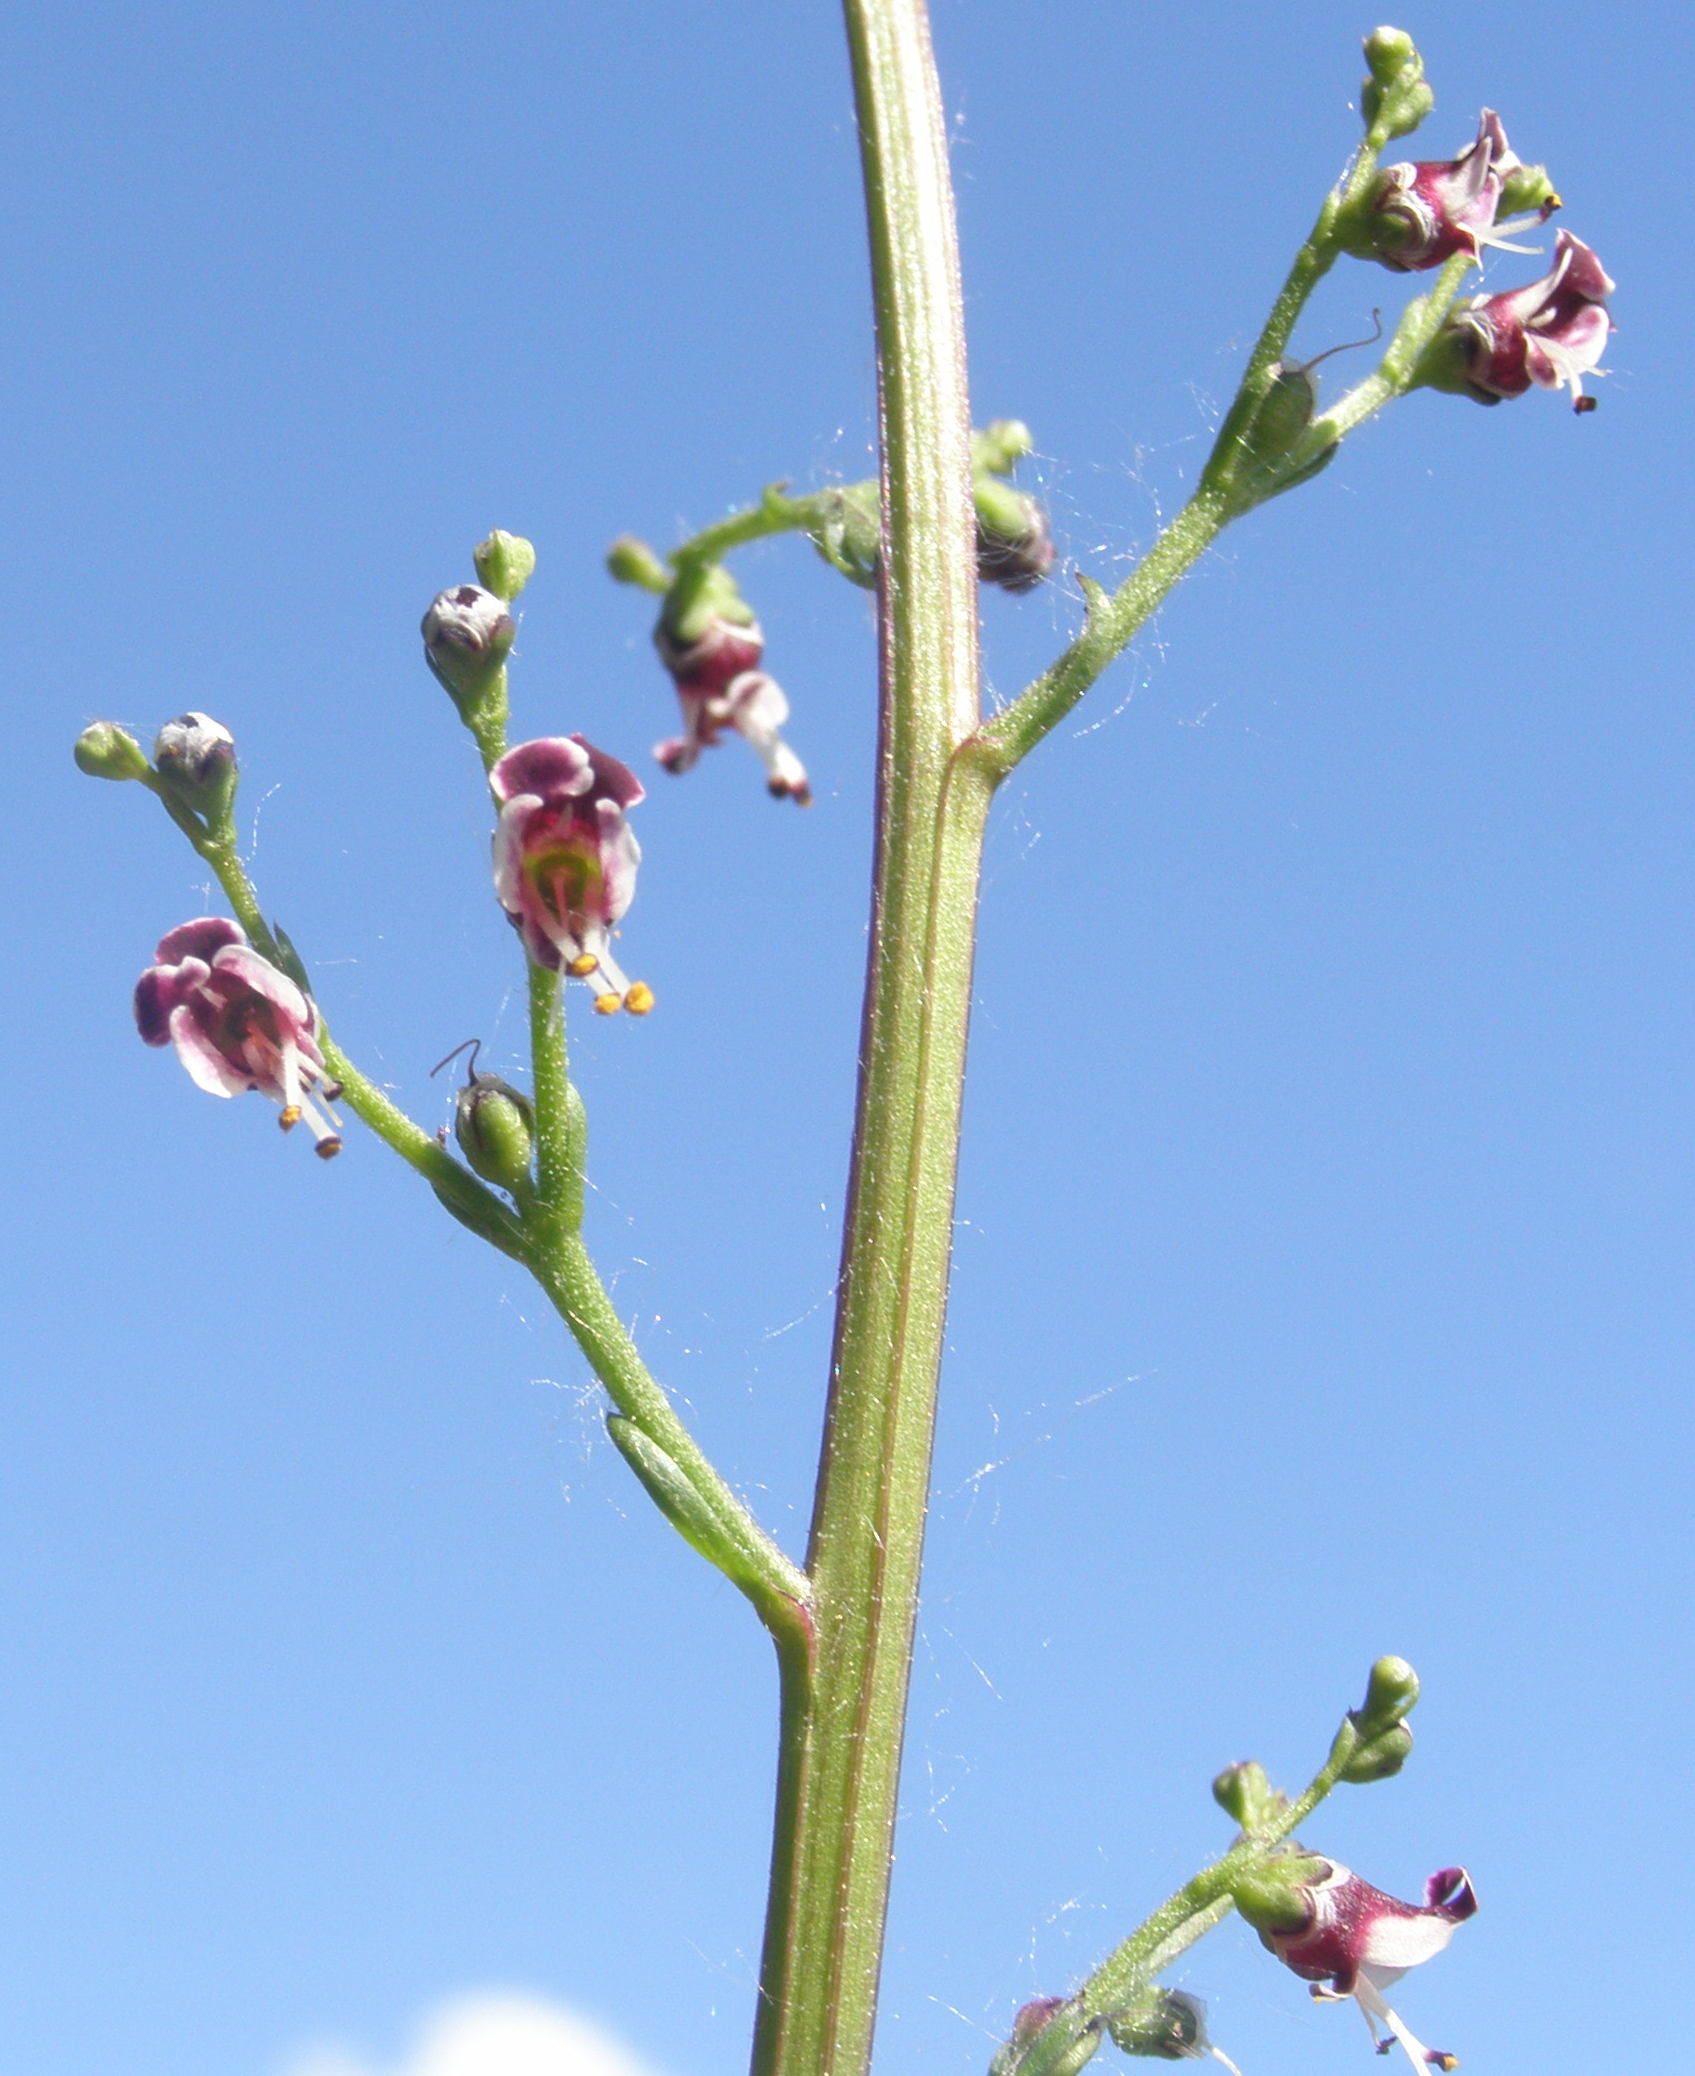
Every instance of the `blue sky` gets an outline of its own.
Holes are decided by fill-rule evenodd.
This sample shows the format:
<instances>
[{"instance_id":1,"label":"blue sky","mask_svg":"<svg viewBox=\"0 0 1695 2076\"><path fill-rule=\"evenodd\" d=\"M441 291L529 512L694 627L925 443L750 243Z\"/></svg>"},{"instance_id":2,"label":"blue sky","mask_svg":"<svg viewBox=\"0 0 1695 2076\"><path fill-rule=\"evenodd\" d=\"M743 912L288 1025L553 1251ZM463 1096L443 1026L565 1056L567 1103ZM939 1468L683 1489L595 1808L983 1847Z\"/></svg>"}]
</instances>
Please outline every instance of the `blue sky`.
<instances>
[{"instance_id":1,"label":"blue sky","mask_svg":"<svg viewBox=\"0 0 1695 2076\"><path fill-rule=\"evenodd\" d=\"M439 6L58 8L14 28L11 486L13 1242L3 1541L0 2062L47 2076L288 2076L325 2045L386 2076L441 2000L492 1985L567 2004L611 2026L659 2076L725 2076L744 2060L767 1842L773 1680L752 1619L650 1513L603 1436L585 1368L530 1291L361 1134L326 1169L254 1102L214 1105L134 1037L127 997L159 934L207 905L196 862L140 793L82 780L68 746L85 722L213 711L241 742L243 828L263 895L305 951L339 1039L432 1126L451 1100L428 1066L468 1035L519 1067L520 971L487 885L486 811L472 754L418 656L417 617L492 524L537 540L513 690L519 732L581 731L638 766L675 721L640 599L600 574L614 533L671 541L779 478L818 483L869 471L873 366L847 81L831 8L518 5L481 18ZM1485 1908L1401 2000L1412 2026L1481 2071L1675 2065L1689 1930L1680 1780L1687 1669L1695 730L1689 697L1689 290L1661 198L1681 194L1690 28L1674 9L1490 11L1439 0L1412 18L1439 100L1418 148L1445 155L1492 104L1620 284L1600 411L1416 396L1358 435L1322 479L1238 526L998 805L989 843L956 1285L879 2065L978 2072L1019 2000L1068 1986L1224 1837L1206 1782L1246 1753L1302 1779L1381 1650L1421 1669L1420 1748L1398 1782L1339 1794L1307 1839L1400 1894L1463 1859ZM770 804L736 743L637 810L647 861L622 948L660 997L652 1018L576 1029L593 1134L593 1244L645 1348L727 1473L798 1548L821 1403L863 949L874 656L868 604L792 541L740 558L819 798L808 816ZM979 415L1026 418L1065 560L1110 581L1182 498L1282 269L1350 148L1360 15L940 0ZM1367 2043L1229 1925L1183 1969L1244 2076L1359 2070ZM1076 624L1075 583L984 604L989 683L1012 693ZM1297 348L1360 337L1398 283L1357 265L1326 282Z\"/></svg>"}]
</instances>

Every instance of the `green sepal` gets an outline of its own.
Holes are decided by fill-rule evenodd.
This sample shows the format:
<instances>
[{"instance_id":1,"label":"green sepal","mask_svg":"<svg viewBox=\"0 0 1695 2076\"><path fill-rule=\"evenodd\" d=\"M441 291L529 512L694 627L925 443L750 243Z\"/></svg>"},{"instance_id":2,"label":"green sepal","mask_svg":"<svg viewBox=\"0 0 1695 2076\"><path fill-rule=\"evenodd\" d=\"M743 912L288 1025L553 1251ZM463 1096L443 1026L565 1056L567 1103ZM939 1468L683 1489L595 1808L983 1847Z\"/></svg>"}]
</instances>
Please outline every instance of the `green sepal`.
<instances>
[{"instance_id":1,"label":"green sepal","mask_svg":"<svg viewBox=\"0 0 1695 2076\"><path fill-rule=\"evenodd\" d=\"M1301 1891L1323 1878L1328 1863L1316 1857L1296 1852L1274 1854L1231 1882L1231 1896L1242 1917L1259 1932L1291 1932L1301 1930L1309 1921L1311 1906Z\"/></svg>"},{"instance_id":2,"label":"green sepal","mask_svg":"<svg viewBox=\"0 0 1695 2076\"><path fill-rule=\"evenodd\" d=\"M450 1164L429 1174L430 1185L439 1201L454 1218L503 1253L518 1261L525 1261L524 1237L511 1210L469 1172Z\"/></svg>"},{"instance_id":3,"label":"green sepal","mask_svg":"<svg viewBox=\"0 0 1695 2076\"><path fill-rule=\"evenodd\" d=\"M745 627L754 625L757 617L742 596L733 576L722 563L687 564L670 583L659 622L666 636L681 648L688 648L719 623Z\"/></svg>"},{"instance_id":4,"label":"green sepal","mask_svg":"<svg viewBox=\"0 0 1695 2076\"><path fill-rule=\"evenodd\" d=\"M1115 2045L1128 2055L1171 2060L1198 2058L1206 2052L1204 2016L1198 2001L1182 1993L1152 1987L1128 2006L1109 2015L1107 2026Z\"/></svg>"}]
</instances>

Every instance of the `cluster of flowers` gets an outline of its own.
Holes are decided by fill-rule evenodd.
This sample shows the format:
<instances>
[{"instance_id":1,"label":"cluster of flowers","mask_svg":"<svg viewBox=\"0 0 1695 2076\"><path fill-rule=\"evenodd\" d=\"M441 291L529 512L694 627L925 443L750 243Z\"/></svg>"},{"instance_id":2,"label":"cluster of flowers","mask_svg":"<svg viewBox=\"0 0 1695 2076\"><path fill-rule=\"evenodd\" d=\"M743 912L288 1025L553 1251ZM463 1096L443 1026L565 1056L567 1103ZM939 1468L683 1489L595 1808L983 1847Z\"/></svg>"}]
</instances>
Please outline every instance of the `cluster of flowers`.
<instances>
[{"instance_id":1,"label":"cluster of flowers","mask_svg":"<svg viewBox=\"0 0 1695 2076\"><path fill-rule=\"evenodd\" d=\"M1263 1879L1239 1891L1235 1900L1268 1949L1311 1986L1316 1999L1354 1999L1365 2018L1377 2053L1386 2054L1398 2043L1421 2076L1431 2069L1449 2073L1458 2066L1457 2056L1423 2046L1382 1995L1412 1967L1437 1955L1478 1905L1465 1869L1447 1868L1429 1877L1424 1906L1406 1904L1369 1884L1337 1862L1290 1854L1286 1869L1273 1860ZM1207 2038L1204 2007L1184 1991L1155 1989L1135 2008L1081 2024L1075 2004L1058 1996L1035 1999L1017 2012L1009 2045L996 2057L990 2076L1015 2076L1020 2066L1040 2066L1047 2076L1072 2076L1092 2057L1104 2029L1128 2055L1163 2059L1214 2058L1235 2076L1237 2066ZM1049 2028L1058 2028L1052 2054L1036 2042ZM1298 1868L1298 1878L1285 1878L1288 1868Z\"/></svg>"},{"instance_id":2,"label":"cluster of flowers","mask_svg":"<svg viewBox=\"0 0 1695 2076\"><path fill-rule=\"evenodd\" d=\"M1429 384L1492 404L1523 394L1533 385L1551 390L1569 385L1579 412L1595 408L1581 380L1596 370L1612 327L1604 302L1615 288L1592 249L1562 229L1548 273L1524 287L1463 301L1452 311L1432 352ZM1527 167L1512 150L1496 112L1484 109L1474 141L1450 161L1396 164L1384 170L1342 233L1347 250L1401 272L1432 270L1462 252L1481 262L1485 247L1517 252L1534 249L1510 243L1508 235L1545 221L1561 204L1542 167ZM1501 211L1527 206L1531 213L1502 221Z\"/></svg>"}]
</instances>

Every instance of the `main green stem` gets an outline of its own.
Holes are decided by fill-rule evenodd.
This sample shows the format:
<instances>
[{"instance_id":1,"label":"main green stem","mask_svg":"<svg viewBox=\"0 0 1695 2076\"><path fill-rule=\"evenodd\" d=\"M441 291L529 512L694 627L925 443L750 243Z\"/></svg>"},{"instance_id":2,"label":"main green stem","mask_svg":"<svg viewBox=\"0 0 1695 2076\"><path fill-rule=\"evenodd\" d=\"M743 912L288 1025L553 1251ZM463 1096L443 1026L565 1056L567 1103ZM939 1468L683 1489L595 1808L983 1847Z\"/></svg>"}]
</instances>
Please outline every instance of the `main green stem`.
<instances>
[{"instance_id":1,"label":"main green stem","mask_svg":"<svg viewBox=\"0 0 1695 2076\"><path fill-rule=\"evenodd\" d=\"M879 1978L944 1321L981 837L995 774L970 744L978 719L977 611L968 400L953 205L939 92L922 0L845 0L867 200L877 329L884 513L877 853L855 1137L831 1382L808 1564L814 1587L810 1648L781 1653L784 1709L771 1895L753 2059L755 2076L859 2076L869 2063Z\"/></svg>"}]
</instances>

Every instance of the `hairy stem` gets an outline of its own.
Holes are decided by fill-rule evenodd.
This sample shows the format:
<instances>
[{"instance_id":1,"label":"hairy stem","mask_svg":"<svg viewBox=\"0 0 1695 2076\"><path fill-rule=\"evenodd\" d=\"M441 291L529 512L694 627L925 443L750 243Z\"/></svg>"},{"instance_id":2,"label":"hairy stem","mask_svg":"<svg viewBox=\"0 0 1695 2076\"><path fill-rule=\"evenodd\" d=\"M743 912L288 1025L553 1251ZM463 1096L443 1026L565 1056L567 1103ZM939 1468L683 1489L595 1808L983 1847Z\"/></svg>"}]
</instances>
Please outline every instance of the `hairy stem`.
<instances>
[{"instance_id":1,"label":"hairy stem","mask_svg":"<svg viewBox=\"0 0 1695 2076\"><path fill-rule=\"evenodd\" d=\"M857 2076L869 2062L881 1957L945 1305L980 845L995 774L969 745L978 720L976 587L969 422L955 230L940 100L922 0L845 0L868 208L878 345L884 525L880 591L881 675L877 856L854 1149L831 1382L810 1551L814 1631L810 1651L785 1657L782 1744L772 1886L753 2065L759 2076Z\"/></svg>"}]
</instances>

